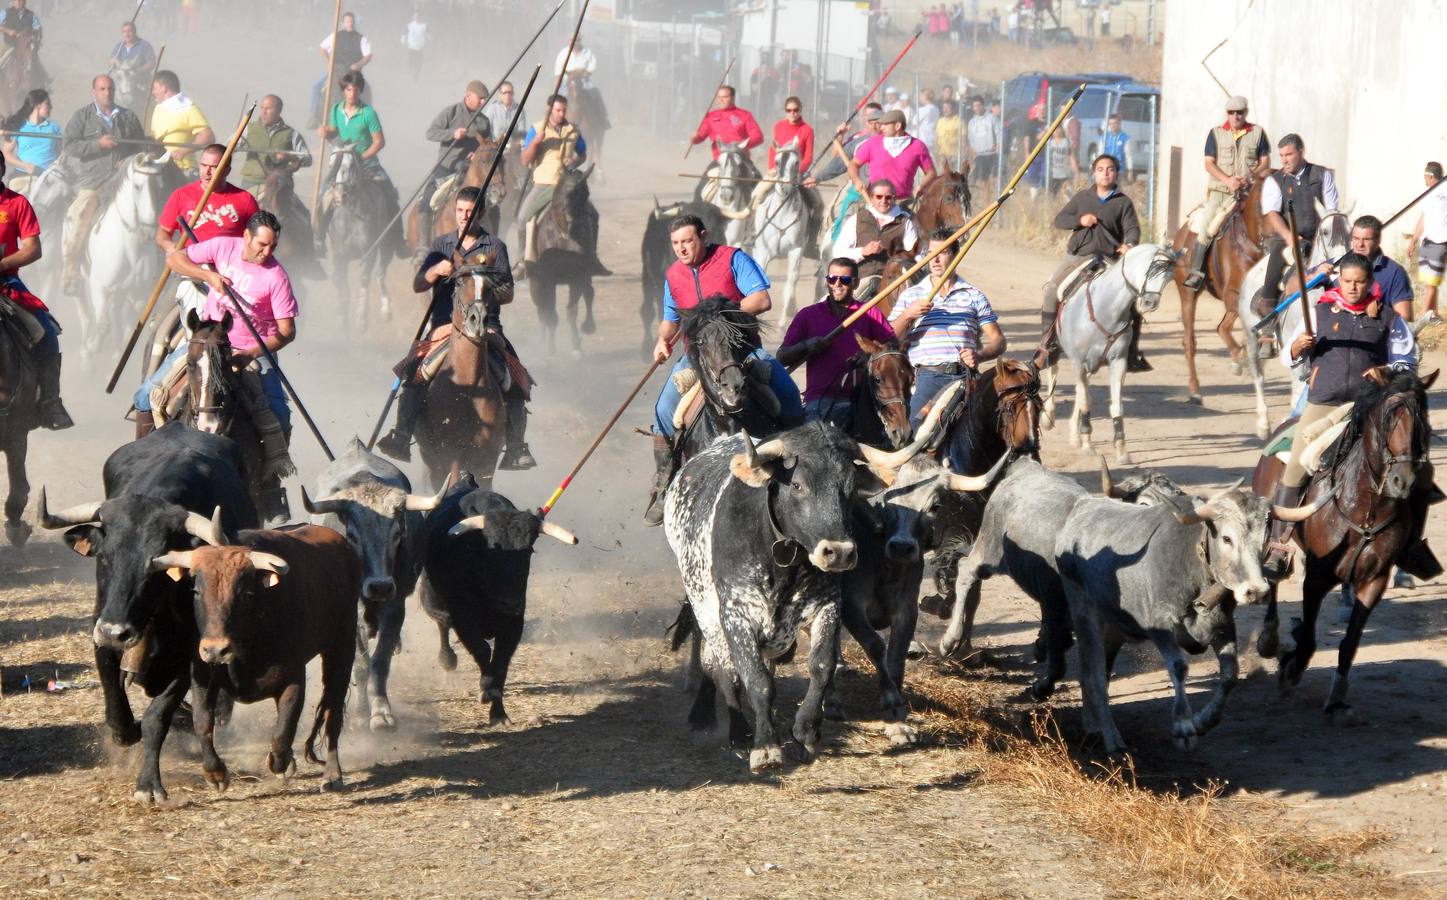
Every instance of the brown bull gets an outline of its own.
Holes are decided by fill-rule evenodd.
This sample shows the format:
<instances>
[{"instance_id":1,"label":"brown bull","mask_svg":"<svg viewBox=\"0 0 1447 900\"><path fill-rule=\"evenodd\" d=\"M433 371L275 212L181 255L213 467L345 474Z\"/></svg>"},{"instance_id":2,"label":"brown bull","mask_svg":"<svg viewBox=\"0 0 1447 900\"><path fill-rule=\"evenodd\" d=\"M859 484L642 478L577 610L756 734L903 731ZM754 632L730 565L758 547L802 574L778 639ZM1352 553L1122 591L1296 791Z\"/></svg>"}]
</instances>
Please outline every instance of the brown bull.
<instances>
[{"instance_id":1,"label":"brown bull","mask_svg":"<svg viewBox=\"0 0 1447 900\"><path fill-rule=\"evenodd\" d=\"M309 761L319 763L313 742L325 726L327 746L323 790L342 786L338 746L349 679L355 653L357 602L362 566L345 538L329 528L302 524L283 529L241 531L238 546L204 546L188 551L172 551L154 559L153 565L179 579L184 571L193 575L196 586L194 605L200 639L197 659L192 661L193 704L203 752L202 763L207 780L222 791L229 785L229 772L213 745L218 695L223 690L246 704L272 698L277 704L277 720L267 761L270 772L284 776L294 768L293 744L304 701L307 663L321 655L323 691L304 753Z\"/></svg>"}]
</instances>

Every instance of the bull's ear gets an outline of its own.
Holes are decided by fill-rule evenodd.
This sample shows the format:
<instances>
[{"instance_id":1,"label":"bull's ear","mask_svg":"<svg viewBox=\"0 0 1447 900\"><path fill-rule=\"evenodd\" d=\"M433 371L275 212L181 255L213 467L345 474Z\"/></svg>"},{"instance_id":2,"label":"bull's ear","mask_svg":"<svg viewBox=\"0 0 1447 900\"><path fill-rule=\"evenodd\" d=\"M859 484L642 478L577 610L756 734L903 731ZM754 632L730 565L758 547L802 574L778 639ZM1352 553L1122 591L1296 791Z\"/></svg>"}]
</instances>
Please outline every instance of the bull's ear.
<instances>
[{"instance_id":1,"label":"bull's ear","mask_svg":"<svg viewBox=\"0 0 1447 900\"><path fill-rule=\"evenodd\" d=\"M730 470L733 476L751 487L764 487L772 477L772 461L767 461L751 464L747 454L741 453L734 456L730 462Z\"/></svg>"},{"instance_id":2,"label":"bull's ear","mask_svg":"<svg viewBox=\"0 0 1447 900\"><path fill-rule=\"evenodd\" d=\"M262 586L268 588L273 588L277 586L281 580L280 575L272 571L258 571L258 579Z\"/></svg>"},{"instance_id":3,"label":"bull's ear","mask_svg":"<svg viewBox=\"0 0 1447 900\"><path fill-rule=\"evenodd\" d=\"M67 530L64 535L64 540L71 549L78 554L87 557L92 557L97 553L102 535L101 527L91 524L81 524Z\"/></svg>"},{"instance_id":4,"label":"bull's ear","mask_svg":"<svg viewBox=\"0 0 1447 900\"><path fill-rule=\"evenodd\" d=\"M223 314L223 318L221 321L223 331L229 333L233 323L233 317L231 311L227 311Z\"/></svg>"}]
</instances>

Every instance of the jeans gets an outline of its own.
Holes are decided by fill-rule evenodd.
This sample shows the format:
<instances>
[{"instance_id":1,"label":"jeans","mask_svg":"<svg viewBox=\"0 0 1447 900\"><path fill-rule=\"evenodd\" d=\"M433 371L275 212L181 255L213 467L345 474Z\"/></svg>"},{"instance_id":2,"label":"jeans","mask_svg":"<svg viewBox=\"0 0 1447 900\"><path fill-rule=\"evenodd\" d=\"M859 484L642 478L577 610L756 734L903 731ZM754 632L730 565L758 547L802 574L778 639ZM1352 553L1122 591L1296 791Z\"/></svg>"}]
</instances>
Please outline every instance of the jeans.
<instances>
[{"instance_id":1,"label":"jeans","mask_svg":"<svg viewBox=\"0 0 1447 900\"><path fill-rule=\"evenodd\" d=\"M780 417L786 419L800 419L805 413L799 391L788 371L772 356L760 348L749 354L748 359L768 360L772 367L770 386L780 403ZM678 361L671 370L655 405L654 433L671 438L675 433L673 419L682 397L674 382L674 374L692 366L685 354Z\"/></svg>"},{"instance_id":2,"label":"jeans","mask_svg":"<svg viewBox=\"0 0 1447 900\"><path fill-rule=\"evenodd\" d=\"M854 423L854 406L851 400L832 397L821 397L805 403L805 421L823 421L848 433L852 431Z\"/></svg>"},{"instance_id":3,"label":"jeans","mask_svg":"<svg viewBox=\"0 0 1447 900\"><path fill-rule=\"evenodd\" d=\"M912 429L918 429L925 416L923 411L925 406L936 397L947 387L960 379L961 374L940 372L917 368L915 372L915 383L910 401L910 420Z\"/></svg>"},{"instance_id":4,"label":"jeans","mask_svg":"<svg viewBox=\"0 0 1447 900\"><path fill-rule=\"evenodd\" d=\"M260 364L262 368L260 378L269 406L285 432L291 433L291 415L284 387L278 372L263 360ZM188 345L184 343L169 354L158 368L142 383L133 396L132 404L139 411L148 412L152 410L150 396L151 390L164 379L178 360L182 359L188 351Z\"/></svg>"}]
</instances>

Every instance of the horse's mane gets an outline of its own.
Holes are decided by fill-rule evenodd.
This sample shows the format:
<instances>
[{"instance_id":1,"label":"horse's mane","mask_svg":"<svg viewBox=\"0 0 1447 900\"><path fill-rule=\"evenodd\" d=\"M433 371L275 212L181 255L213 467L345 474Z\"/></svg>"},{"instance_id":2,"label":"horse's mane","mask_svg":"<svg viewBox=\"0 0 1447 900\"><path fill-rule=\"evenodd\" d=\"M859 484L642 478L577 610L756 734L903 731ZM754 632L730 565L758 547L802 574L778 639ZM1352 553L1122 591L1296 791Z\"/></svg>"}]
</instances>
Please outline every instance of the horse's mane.
<instances>
[{"instance_id":1,"label":"horse's mane","mask_svg":"<svg viewBox=\"0 0 1447 900\"><path fill-rule=\"evenodd\" d=\"M110 207L121 187L126 181L130 166L134 161L135 155L127 157L124 163L116 168L112 174L102 183L98 190L95 209L102 213Z\"/></svg>"},{"instance_id":2,"label":"horse's mane","mask_svg":"<svg viewBox=\"0 0 1447 900\"><path fill-rule=\"evenodd\" d=\"M744 311L736 304L721 295L707 297L695 307L681 311L683 335L690 344L697 345L713 341L720 342L732 348L751 346L756 342L763 326L757 317Z\"/></svg>"},{"instance_id":3,"label":"horse's mane","mask_svg":"<svg viewBox=\"0 0 1447 900\"><path fill-rule=\"evenodd\" d=\"M1160 277L1170 278L1177 264L1173 256L1158 253L1153 256L1147 268L1142 284L1150 282L1153 278Z\"/></svg>"},{"instance_id":4,"label":"horse's mane","mask_svg":"<svg viewBox=\"0 0 1447 900\"><path fill-rule=\"evenodd\" d=\"M234 385L228 376L232 371L228 360L231 347L228 334L223 329L223 322L207 319L201 321L197 328L193 331L192 340L202 339L204 344L204 353L209 360L212 371L216 374L215 385L216 405L221 406L225 405L224 401L230 398L234 392ZM204 342L205 337L219 333L221 340L213 342Z\"/></svg>"},{"instance_id":5,"label":"horse's mane","mask_svg":"<svg viewBox=\"0 0 1447 900\"><path fill-rule=\"evenodd\" d=\"M1361 437L1370 418L1386 398L1398 394L1410 394L1417 413L1418 428L1425 433L1430 433L1426 386L1414 371L1403 369L1392 371L1389 378L1383 384L1372 378L1364 378L1354 394L1354 404L1346 431L1338 442L1333 461L1333 466L1342 461L1349 450Z\"/></svg>"}]
</instances>

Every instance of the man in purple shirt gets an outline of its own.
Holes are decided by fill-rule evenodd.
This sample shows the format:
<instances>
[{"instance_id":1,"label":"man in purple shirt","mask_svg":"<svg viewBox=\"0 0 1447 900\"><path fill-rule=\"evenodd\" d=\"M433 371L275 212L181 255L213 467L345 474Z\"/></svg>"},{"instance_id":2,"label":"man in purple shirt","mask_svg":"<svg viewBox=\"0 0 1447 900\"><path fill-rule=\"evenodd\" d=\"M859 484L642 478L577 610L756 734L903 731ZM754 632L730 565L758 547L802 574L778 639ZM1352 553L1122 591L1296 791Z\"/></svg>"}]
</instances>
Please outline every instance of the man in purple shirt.
<instances>
[{"instance_id":1,"label":"man in purple shirt","mask_svg":"<svg viewBox=\"0 0 1447 900\"><path fill-rule=\"evenodd\" d=\"M929 151L924 142L905 133L905 116L900 110L889 110L879 119L880 133L868 139L858 147L848 165L849 176L864 194L860 173L863 165L868 165L871 180L888 179L895 185L898 202L902 204L913 197L915 177L918 173L933 174L933 165Z\"/></svg>"},{"instance_id":2,"label":"man in purple shirt","mask_svg":"<svg viewBox=\"0 0 1447 900\"><path fill-rule=\"evenodd\" d=\"M828 294L818 302L800 310L789 326L776 358L787 367L806 360L805 415L807 420L822 420L851 433L854 423L853 397L858 376L852 361L861 349L854 336L881 343L894 343L895 333L876 305L830 342L826 336L861 305L853 296L858 277L858 264L852 259L840 256L829 263L827 276Z\"/></svg>"}]
</instances>

